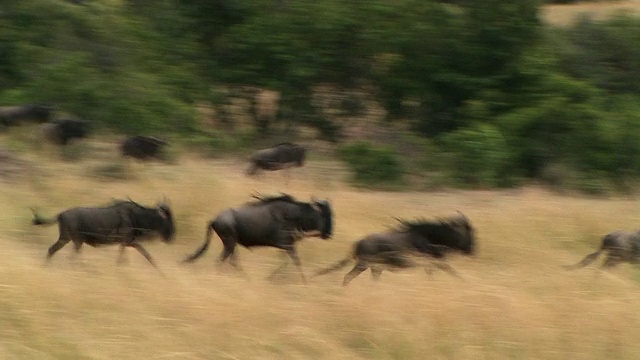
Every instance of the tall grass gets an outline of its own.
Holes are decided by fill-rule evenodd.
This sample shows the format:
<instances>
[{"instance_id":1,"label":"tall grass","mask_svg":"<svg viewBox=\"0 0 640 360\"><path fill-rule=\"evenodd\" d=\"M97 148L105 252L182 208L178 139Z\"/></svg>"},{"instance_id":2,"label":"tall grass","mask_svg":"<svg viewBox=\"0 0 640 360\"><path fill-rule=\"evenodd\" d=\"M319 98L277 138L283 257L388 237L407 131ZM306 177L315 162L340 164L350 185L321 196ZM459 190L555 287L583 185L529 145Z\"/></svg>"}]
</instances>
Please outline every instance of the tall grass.
<instances>
[{"instance_id":1,"label":"tall grass","mask_svg":"<svg viewBox=\"0 0 640 360\"><path fill-rule=\"evenodd\" d=\"M638 199L598 199L552 195L537 189L497 192L446 191L431 193L366 192L349 187L344 169L332 162L311 161L305 168L292 170L287 184L282 173L267 173L259 178L246 178L241 160L206 160L184 157L174 165L152 163L129 168L136 177L115 182L87 176L86 168L99 165L95 159L72 164L56 158L41 162L38 176L0 190L0 358L13 359L502 359L521 358L556 359L637 359L640 349L636 336L640 327L639 272L626 264L607 274L591 268L573 272L562 271L560 265L574 263L597 247L600 237L613 229L637 227ZM178 264L203 241L206 222L225 208L246 202L253 191L268 193L286 191L301 199L330 198L337 216L333 240L304 239L298 246L306 274L345 256L354 240L394 225L393 217L446 216L460 210L472 220L478 231L479 253L475 258L452 257L449 262L465 277L462 281L439 271L430 280L420 268L385 274L376 283L365 273L344 289L340 285L343 272L312 279L308 285L302 285L293 266L274 283L264 278L284 260L276 249L239 250L239 262L249 277L245 279L228 266L214 266L221 244L216 237L208 253L193 265ZM177 221L178 234L175 244L149 243L146 247L156 259L166 278L161 277L135 250L127 250L128 265L116 266L118 247L84 248L79 258L73 258L71 246L60 251L47 265L44 261L46 250L57 238L57 227L39 228L31 227L29 206L36 206L47 216L72 206L104 204L114 197L129 197L149 205L165 195L170 199Z\"/></svg>"}]
</instances>

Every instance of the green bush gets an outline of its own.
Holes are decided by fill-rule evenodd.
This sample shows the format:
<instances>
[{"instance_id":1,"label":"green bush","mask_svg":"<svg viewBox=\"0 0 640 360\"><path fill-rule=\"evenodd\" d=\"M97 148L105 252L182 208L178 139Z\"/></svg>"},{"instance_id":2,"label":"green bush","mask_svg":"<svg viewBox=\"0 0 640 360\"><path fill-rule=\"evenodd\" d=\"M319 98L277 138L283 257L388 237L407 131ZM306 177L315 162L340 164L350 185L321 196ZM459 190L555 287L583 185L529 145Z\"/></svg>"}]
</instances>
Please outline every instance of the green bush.
<instances>
[{"instance_id":1,"label":"green bush","mask_svg":"<svg viewBox=\"0 0 640 360\"><path fill-rule=\"evenodd\" d=\"M451 170L454 178L465 185L480 186L504 186L510 184L512 179L507 174L507 168L510 156L508 146L501 132L491 125L481 124L473 127L459 130L449 134L443 138L444 146L453 156Z\"/></svg>"},{"instance_id":2,"label":"green bush","mask_svg":"<svg viewBox=\"0 0 640 360\"><path fill-rule=\"evenodd\" d=\"M343 145L338 148L338 154L342 161L346 162L353 172L353 179L357 184L371 186L376 186L394 184L400 183L403 178L403 168L399 160L397 155L393 150L386 147L375 146L367 142L360 141L351 144Z\"/></svg>"}]
</instances>

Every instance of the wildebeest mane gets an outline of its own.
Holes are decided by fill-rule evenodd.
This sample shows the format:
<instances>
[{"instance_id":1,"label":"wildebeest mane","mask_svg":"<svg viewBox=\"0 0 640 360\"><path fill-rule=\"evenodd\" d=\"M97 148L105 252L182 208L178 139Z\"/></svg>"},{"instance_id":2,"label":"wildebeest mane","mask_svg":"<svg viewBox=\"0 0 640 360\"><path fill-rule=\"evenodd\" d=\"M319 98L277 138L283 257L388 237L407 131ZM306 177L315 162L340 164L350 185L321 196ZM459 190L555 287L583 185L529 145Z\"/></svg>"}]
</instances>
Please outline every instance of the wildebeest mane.
<instances>
[{"instance_id":1,"label":"wildebeest mane","mask_svg":"<svg viewBox=\"0 0 640 360\"><path fill-rule=\"evenodd\" d=\"M419 233L426 234L441 231L445 229L450 230L452 226L451 221L443 219L431 220L421 218L410 220L395 218L400 224L394 230L401 232L409 232L414 231Z\"/></svg>"},{"instance_id":2,"label":"wildebeest mane","mask_svg":"<svg viewBox=\"0 0 640 360\"><path fill-rule=\"evenodd\" d=\"M459 217L431 220L420 219L412 220L405 220L396 218L401 224L395 230L401 232L412 232L426 238L431 243L435 245L442 245L464 251L470 253L474 253L474 243L473 228L464 215Z\"/></svg>"},{"instance_id":3,"label":"wildebeest mane","mask_svg":"<svg viewBox=\"0 0 640 360\"><path fill-rule=\"evenodd\" d=\"M252 197L258 201L249 202L247 205L258 205L270 203L278 201L282 201L290 203L297 204L298 202L294 197L286 193L282 193L278 195L268 196L263 196L259 194L253 194Z\"/></svg>"}]
</instances>

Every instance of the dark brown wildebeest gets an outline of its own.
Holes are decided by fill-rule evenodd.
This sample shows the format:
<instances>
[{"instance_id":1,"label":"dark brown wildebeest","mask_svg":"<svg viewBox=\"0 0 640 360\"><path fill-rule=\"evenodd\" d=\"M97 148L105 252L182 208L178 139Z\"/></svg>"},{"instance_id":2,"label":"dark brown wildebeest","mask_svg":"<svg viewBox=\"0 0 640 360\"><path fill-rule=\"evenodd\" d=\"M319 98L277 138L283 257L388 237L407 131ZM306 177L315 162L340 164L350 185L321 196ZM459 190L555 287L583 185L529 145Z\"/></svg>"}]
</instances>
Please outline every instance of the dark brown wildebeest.
<instances>
[{"instance_id":1,"label":"dark brown wildebeest","mask_svg":"<svg viewBox=\"0 0 640 360\"><path fill-rule=\"evenodd\" d=\"M333 223L331 206L327 200L313 200L309 203L298 201L290 195L284 194L273 197L265 197L253 196L258 200L239 207L224 210L213 220L208 225L204 244L192 255L186 258L184 262L191 262L203 255L209 246L211 237L214 231L221 239L224 247L219 258L220 263L229 258L232 265L241 270L236 262L234 250L238 244L248 248L262 246L269 246L284 250L297 267L304 283L306 281L295 247L296 242L307 236L318 236L324 239L329 239L332 235ZM269 277L273 277L286 263Z\"/></svg>"},{"instance_id":2,"label":"dark brown wildebeest","mask_svg":"<svg viewBox=\"0 0 640 360\"><path fill-rule=\"evenodd\" d=\"M138 135L125 139L121 144L120 148L122 156L129 157L141 160L162 159L162 150L167 144L167 142L161 139L155 137L149 136Z\"/></svg>"},{"instance_id":3,"label":"dark brown wildebeest","mask_svg":"<svg viewBox=\"0 0 640 360\"><path fill-rule=\"evenodd\" d=\"M72 208L60 213L52 219L46 219L39 216L34 212L33 225L45 225L59 223L59 238L48 250L47 259L51 258L54 254L69 242L73 242L76 255L80 250L83 243L95 247L114 244L120 244L120 251L119 262L121 262L126 247L133 247L145 257L153 266L158 268L151 256L139 242L160 236L164 242L168 243L172 241L175 235L175 230L172 212L168 204L163 201L154 208L145 207L131 200L126 201L118 200L105 207L82 207Z\"/></svg>"},{"instance_id":4,"label":"dark brown wildebeest","mask_svg":"<svg viewBox=\"0 0 640 360\"><path fill-rule=\"evenodd\" d=\"M9 126L13 126L18 125L24 121L31 121L41 123L49 121L51 114L53 111L53 107L48 105L28 104L29 105L14 106L0 107L0 125Z\"/></svg>"},{"instance_id":5,"label":"dark brown wildebeest","mask_svg":"<svg viewBox=\"0 0 640 360\"><path fill-rule=\"evenodd\" d=\"M357 261L354 267L344 278L343 285L347 285L352 280L361 273L370 268L374 279L378 279L384 269L392 271L419 265L411 258L426 256L436 258L441 258L449 251L459 251L470 256L475 253L475 231L468 218L461 213L457 217L435 221L420 220L416 221L408 221L400 220L401 226L388 232L371 234L356 242L350 255L344 259L327 268L317 271L314 276L322 275L346 267L352 260ZM436 266L456 276L458 275L451 267L439 261ZM430 275L430 269L425 269Z\"/></svg>"},{"instance_id":6,"label":"dark brown wildebeest","mask_svg":"<svg viewBox=\"0 0 640 360\"><path fill-rule=\"evenodd\" d=\"M590 264L596 260L602 252L607 252L607 256L602 265L603 268L611 268L622 262L628 262L634 264L640 263L640 231L633 232L617 231L608 234L603 237L601 246L599 250L586 256L585 258L575 265L565 266L565 269L570 270L581 268Z\"/></svg>"},{"instance_id":7,"label":"dark brown wildebeest","mask_svg":"<svg viewBox=\"0 0 640 360\"><path fill-rule=\"evenodd\" d=\"M70 140L76 138L80 139L88 136L90 129L90 125L89 121L76 119L59 119L42 125L42 132L47 140L55 144L64 146L68 144Z\"/></svg>"},{"instance_id":8,"label":"dark brown wildebeest","mask_svg":"<svg viewBox=\"0 0 640 360\"><path fill-rule=\"evenodd\" d=\"M260 169L268 171L274 171L284 169L291 167L302 167L304 164L307 150L304 146L292 143L286 142L275 145L270 148L256 151L250 158L250 162L251 164L247 171L247 175L255 175Z\"/></svg>"}]
</instances>

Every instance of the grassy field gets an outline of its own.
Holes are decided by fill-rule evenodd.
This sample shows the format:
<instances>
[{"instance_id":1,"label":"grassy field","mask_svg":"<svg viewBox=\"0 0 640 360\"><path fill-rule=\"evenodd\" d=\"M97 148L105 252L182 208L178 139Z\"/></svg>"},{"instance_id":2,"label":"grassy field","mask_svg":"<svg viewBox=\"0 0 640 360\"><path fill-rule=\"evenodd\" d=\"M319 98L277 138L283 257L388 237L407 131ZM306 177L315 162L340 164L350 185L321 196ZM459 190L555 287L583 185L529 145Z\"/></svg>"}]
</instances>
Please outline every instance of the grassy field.
<instances>
[{"instance_id":1,"label":"grassy field","mask_svg":"<svg viewBox=\"0 0 640 360\"><path fill-rule=\"evenodd\" d=\"M106 181L93 175L99 167L118 165L113 144L103 144L101 153L96 146L85 153L91 155L80 163L66 163L40 149L27 158L37 165L17 183L0 183L0 359L428 359L638 359L640 349L636 336L640 326L640 273L627 264L605 274L593 267L573 272L562 271L561 265L575 263L597 246L602 235L614 229L636 229L639 199L600 199L558 196L533 188L505 192L459 191L428 193L373 192L357 190L346 185L344 168L331 161L311 161L306 168L294 170L287 186L281 173L267 174L261 180L244 177L242 160L209 160L184 156L175 164L133 164L127 169L134 177L125 181ZM239 260L250 278L243 278L228 267L217 268L214 263L222 244L216 237L209 252L197 263L185 267L178 262L202 243L206 222L224 208L244 203L253 191L271 193L284 190L304 200L313 195L331 200L336 214L335 237L331 240L308 239L300 242L299 250L306 274L344 257L354 240L393 225L393 217L446 216L460 210L472 220L478 231L479 253L476 258L453 257L449 262L464 276L464 281L437 271L430 280L420 268L384 274L378 283L364 273L345 289L339 285L346 270L314 279L302 286L293 266L274 283L264 279L283 259L276 249L239 250ZM117 266L117 247L98 248L84 247L80 258L73 259L71 246L60 251L48 265L44 261L45 250L57 239L57 227L32 227L29 206L37 206L43 214L52 215L71 206L105 204L112 198L130 196L143 203L152 204L164 195L170 198L177 220L178 234L175 244L150 243L147 247L165 275L165 279L132 249L127 251L128 264Z\"/></svg>"},{"instance_id":2,"label":"grassy field","mask_svg":"<svg viewBox=\"0 0 640 360\"><path fill-rule=\"evenodd\" d=\"M616 14L632 14L636 15L640 14L640 0L622 0L620 1L589 1L573 4L560 4L544 6L541 13L542 18L548 23L563 26L568 25L575 21L576 17L582 14L590 16L594 19L601 20Z\"/></svg>"}]
</instances>

